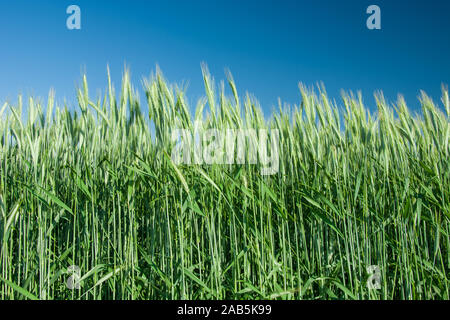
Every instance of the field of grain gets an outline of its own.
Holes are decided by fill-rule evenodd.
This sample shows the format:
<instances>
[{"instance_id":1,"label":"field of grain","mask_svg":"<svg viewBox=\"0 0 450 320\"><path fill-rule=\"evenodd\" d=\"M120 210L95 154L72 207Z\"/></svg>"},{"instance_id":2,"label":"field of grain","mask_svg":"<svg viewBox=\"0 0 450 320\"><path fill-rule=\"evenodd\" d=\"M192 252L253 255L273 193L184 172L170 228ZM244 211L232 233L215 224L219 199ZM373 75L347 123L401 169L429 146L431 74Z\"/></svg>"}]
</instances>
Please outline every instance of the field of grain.
<instances>
[{"instance_id":1,"label":"field of grain","mask_svg":"<svg viewBox=\"0 0 450 320\"><path fill-rule=\"evenodd\" d=\"M25 98L16 105L0 104L0 299L449 299L450 241L450 196L449 125L450 107L448 89L443 88L441 101L433 101L423 92L420 102L422 107L417 114L410 111L402 98L390 106L379 93L376 100L377 112L369 112L358 95L346 94L336 102L328 98L323 86L311 90L302 86L299 106L277 109L270 118L265 118L256 100L238 91L230 75L223 85L215 84L204 67L205 97L195 106L189 106L184 91L168 83L159 72L144 82L140 98L125 71L120 92L115 92L109 76L104 97L89 95L86 77L78 93L78 107L74 109L56 105L53 94L44 102ZM279 133L279 171L272 175L261 175L259 166L248 164L176 165L171 158L171 131L177 128L191 128L196 120L205 128L230 128L277 129ZM372 268L379 270L377 288L368 287Z\"/></svg>"}]
</instances>

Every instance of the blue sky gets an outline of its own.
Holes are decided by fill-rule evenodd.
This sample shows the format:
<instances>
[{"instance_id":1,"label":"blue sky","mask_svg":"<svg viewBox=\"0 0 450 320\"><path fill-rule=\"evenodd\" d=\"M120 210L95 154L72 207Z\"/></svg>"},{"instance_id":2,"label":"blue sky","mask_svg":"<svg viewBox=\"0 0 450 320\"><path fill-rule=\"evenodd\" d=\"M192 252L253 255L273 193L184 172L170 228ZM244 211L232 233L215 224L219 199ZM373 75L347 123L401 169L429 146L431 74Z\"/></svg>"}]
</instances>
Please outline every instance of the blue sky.
<instances>
[{"instance_id":1,"label":"blue sky","mask_svg":"<svg viewBox=\"0 0 450 320\"><path fill-rule=\"evenodd\" d=\"M106 87L106 67L109 63L116 87L120 86L120 77L125 63L130 67L135 84L140 88L140 80L151 73L158 64L170 82L189 83L188 95L193 105L203 92L200 63L205 61L216 80L224 79L224 68L230 68L241 94L248 90L259 99L267 116L279 98L291 104L300 102L298 82L311 86L322 80L330 96L338 99L340 90L362 90L366 104L374 108L373 91L382 89L389 101L394 101L399 93L405 96L410 107L417 108L419 90L423 89L438 102L441 83L449 84L450 72L450 1L442 0L415 1L397 0L317 0L311 1L223 0L105 1L100 0L46 1L5 0L0 2L0 101L15 101L18 93L46 98L50 87L55 88L58 100L65 98L73 102L75 98L75 86L80 83L82 71L87 72L91 95ZM366 25L366 9L371 3L381 7L382 30L367 30ZM66 9L71 3L81 7L82 30L68 30L66 26Z\"/></svg>"}]
</instances>

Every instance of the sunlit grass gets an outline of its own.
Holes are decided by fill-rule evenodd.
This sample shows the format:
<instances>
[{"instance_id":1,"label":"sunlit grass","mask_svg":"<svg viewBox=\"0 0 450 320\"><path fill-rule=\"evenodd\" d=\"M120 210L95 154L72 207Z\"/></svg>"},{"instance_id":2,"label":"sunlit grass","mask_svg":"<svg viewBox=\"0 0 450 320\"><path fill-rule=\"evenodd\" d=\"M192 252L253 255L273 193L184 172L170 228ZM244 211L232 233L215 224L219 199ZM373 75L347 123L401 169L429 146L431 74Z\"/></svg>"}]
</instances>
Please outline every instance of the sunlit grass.
<instances>
[{"instance_id":1,"label":"sunlit grass","mask_svg":"<svg viewBox=\"0 0 450 320\"><path fill-rule=\"evenodd\" d=\"M377 113L369 113L359 97L344 93L340 108L328 98L322 87L314 91L301 87L301 105L289 111L281 108L267 121L256 102L247 96L240 96L230 75L228 82L231 96L226 95L222 85L217 88L204 67L205 96L191 113L183 91L167 84L159 72L144 83L145 96L140 98L125 72L118 99L109 78L105 96L96 99L89 95L86 77L78 94L78 109L73 111L55 105L52 93L45 105L31 99L16 106L5 104L0 111L0 244L0 299L272 299L449 299L450 165L449 159L450 109L448 90L444 89L440 107L423 93L421 115L412 115L402 98L391 109L381 95L377 96ZM273 176L261 176L259 166L245 165L175 166L170 159L172 129L192 127L195 120L201 120L204 128L274 128L280 132L280 171ZM77 265L81 271L81 290L69 290L66 285L67 267ZM368 290L366 267L377 264L381 271L381 289Z\"/></svg>"}]
</instances>

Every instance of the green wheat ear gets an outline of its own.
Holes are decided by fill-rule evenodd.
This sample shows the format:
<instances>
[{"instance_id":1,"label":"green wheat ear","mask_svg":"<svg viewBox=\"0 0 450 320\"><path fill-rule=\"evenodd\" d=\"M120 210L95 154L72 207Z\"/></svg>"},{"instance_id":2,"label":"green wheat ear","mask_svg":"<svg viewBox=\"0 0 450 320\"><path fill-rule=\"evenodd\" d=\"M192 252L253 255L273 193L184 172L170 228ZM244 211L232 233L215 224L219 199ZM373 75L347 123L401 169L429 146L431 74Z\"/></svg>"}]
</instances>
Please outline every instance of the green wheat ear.
<instances>
[{"instance_id":1,"label":"green wheat ear","mask_svg":"<svg viewBox=\"0 0 450 320\"><path fill-rule=\"evenodd\" d=\"M299 85L301 99L298 105L286 106L281 100L270 118L265 118L258 101L250 94L240 95L231 73L217 87L206 65L201 64L205 93L191 109L184 87L169 84L159 69L143 82L143 100L131 83L129 71L125 68L120 89L116 93L108 67L107 84L103 95L93 97L85 75L77 92L77 106L60 105L52 89L46 104L32 98L0 105L0 299L449 299L450 198L449 125L450 108L448 88L442 87L441 106L424 93L420 95L421 114L413 114L401 96L393 106L378 92L375 97L377 110L366 109L360 93L343 92L341 101L330 100L323 84L313 88ZM171 158L173 128L194 130L196 122L204 128L229 129L277 129L279 133L279 173L263 177L257 166L247 164L215 165L176 165ZM79 289L69 289L66 284L70 276L79 280ZM378 270L376 290L367 284L375 276L367 270Z\"/></svg>"}]
</instances>

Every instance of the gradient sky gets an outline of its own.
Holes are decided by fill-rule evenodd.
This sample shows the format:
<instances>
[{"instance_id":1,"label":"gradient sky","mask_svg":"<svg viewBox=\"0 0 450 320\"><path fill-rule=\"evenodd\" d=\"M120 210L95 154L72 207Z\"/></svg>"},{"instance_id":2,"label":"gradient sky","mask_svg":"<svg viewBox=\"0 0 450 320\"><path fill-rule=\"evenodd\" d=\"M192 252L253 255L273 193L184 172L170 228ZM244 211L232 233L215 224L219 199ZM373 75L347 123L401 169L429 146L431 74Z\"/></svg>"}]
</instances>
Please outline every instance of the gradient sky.
<instances>
[{"instance_id":1,"label":"gradient sky","mask_svg":"<svg viewBox=\"0 0 450 320\"><path fill-rule=\"evenodd\" d=\"M203 92L200 64L204 60L217 81L225 78L224 69L230 68L241 94L248 90L260 100L266 115L270 113L278 98L291 104L300 102L298 83L302 82L309 86L323 80L330 97L339 98L340 89L362 90L366 104L374 108L373 92L382 89L389 101L394 101L399 93L403 94L412 109L418 106L417 96L422 88L438 102L441 83L450 84L450 1L444 0L342 0L278 1L258 0L181 0L145 1L59 0L49 1L1 0L0 5L0 101L15 101L18 93L31 94L46 98L50 87L55 87L58 101L66 98L73 103L75 96L75 86L80 83L82 71L87 72L91 95L106 87L106 65L110 66L115 84L119 87L121 74L125 63L130 67L135 85L141 89L140 80L159 65L168 80L176 83L189 82L188 94L192 106ZM70 31L66 27L66 8L72 4L80 5L82 17L82 29ZM382 30L367 30L366 25L366 9L371 3L381 7Z\"/></svg>"}]
</instances>

